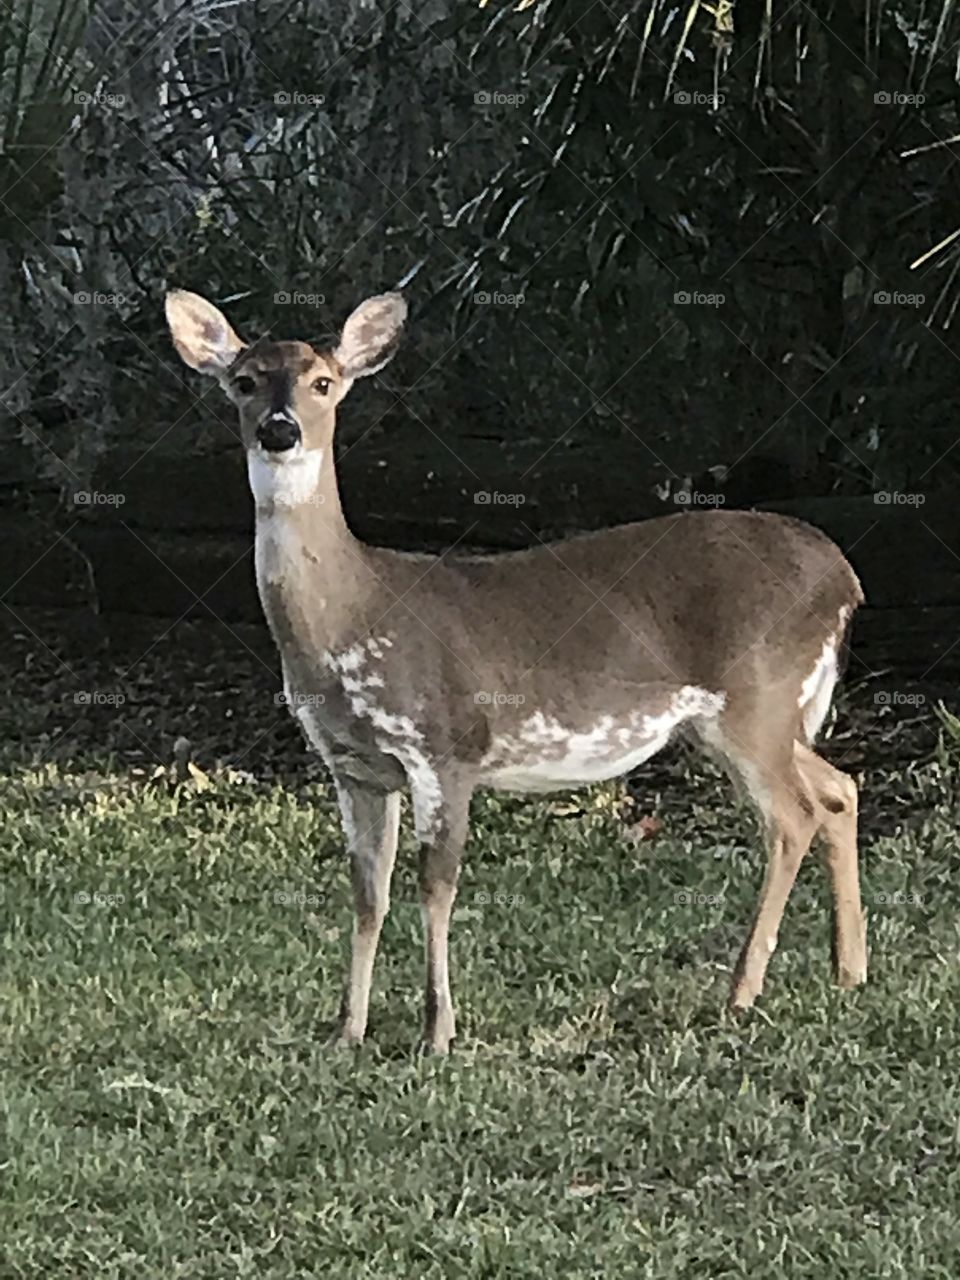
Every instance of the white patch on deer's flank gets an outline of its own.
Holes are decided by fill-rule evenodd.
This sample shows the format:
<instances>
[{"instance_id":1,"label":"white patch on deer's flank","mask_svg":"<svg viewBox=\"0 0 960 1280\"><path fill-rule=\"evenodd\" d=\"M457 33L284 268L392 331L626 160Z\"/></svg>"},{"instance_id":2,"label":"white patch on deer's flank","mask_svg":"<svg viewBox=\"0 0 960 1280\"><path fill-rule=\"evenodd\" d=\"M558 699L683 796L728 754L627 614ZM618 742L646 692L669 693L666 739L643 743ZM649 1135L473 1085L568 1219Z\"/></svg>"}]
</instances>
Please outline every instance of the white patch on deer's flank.
<instances>
[{"instance_id":1,"label":"white patch on deer's flank","mask_svg":"<svg viewBox=\"0 0 960 1280\"><path fill-rule=\"evenodd\" d=\"M829 711L838 674L836 648L825 645L824 650L813 673L804 684L800 702L805 731L809 740L813 741L820 729Z\"/></svg>"},{"instance_id":2,"label":"white patch on deer's flank","mask_svg":"<svg viewBox=\"0 0 960 1280\"><path fill-rule=\"evenodd\" d=\"M819 731L828 713L839 672L838 665L839 646L853 611L850 606L842 606L839 611L838 628L836 633L828 636L824 643L820 656L810 674L803 683L798 701L808 739L812 742Z\"/></svg>"},{"instance_id":3,"label":"white patch on deer's flank","mask_svg":"<svg viewBox=\"0 0 960 1280\"><path fill-rule=\"evenodd\" d=\"M577 786L613 778L636 768L665 746L677 726L685 720L715 720L725 704L725 695L694 686L684 686L673 695L664 711L655 715L634 711L625 717L603 716L592 729L585 731L569 729L554 717L548 717L538 711L522 722L515 734L495 738L482 764L485 784L504 790L534 791Z\"/></svg>"},{"instance_id":4,"label":"white patch on deer's flank","mask_svg":"<svg viewBox=\"0 0 960 1280\"><path fill-rule=\"evenodd\" d=\"M811 672L802 684L798 702L808 740L812 742L821 728L829 710L838 676L837 650L839 641L835 634L825 640L821 652Z\"/></svg>"},{"instance_id":5,"label":"white patch on deer's flank","mask_svg":"<svg viewBox=\"0 0 960 1280\"><path fill-rule=\"evenodd\" d=\"M797 704L803 709L816 696L824 676L824 672L829 666L835 650L835 641L834 637L829 637L823 644L821 652L810 674L803 682Z\"/></svg>"}]
</instances>

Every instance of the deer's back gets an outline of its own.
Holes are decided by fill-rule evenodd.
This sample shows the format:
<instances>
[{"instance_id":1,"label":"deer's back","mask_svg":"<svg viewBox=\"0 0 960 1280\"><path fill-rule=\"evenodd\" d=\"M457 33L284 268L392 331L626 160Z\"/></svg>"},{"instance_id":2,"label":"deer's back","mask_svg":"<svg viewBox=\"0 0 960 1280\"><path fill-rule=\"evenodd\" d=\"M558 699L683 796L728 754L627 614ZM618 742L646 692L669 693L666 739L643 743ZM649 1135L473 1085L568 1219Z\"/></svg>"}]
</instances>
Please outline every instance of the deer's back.
<instances>
[{"instance_id":1,"label":"deer's back","mask_svg":"<svg viewBox=\"0 0 960 1280\"><path fill-rule=\"evenodd\" d=\"M521 663L578 676L610 670L645 679L683 680L714 688L734 663L761 661L775 671L780 660L792 663L821 647L827 635L840 632L863 596L856 576L840 550L823 533L800 521L767 512L709 512L677 515L624 526L502 556L464 561L446 570L452 575L445 620L480 661L502 657L514 667Z\"/></svg>"}]
</instances>

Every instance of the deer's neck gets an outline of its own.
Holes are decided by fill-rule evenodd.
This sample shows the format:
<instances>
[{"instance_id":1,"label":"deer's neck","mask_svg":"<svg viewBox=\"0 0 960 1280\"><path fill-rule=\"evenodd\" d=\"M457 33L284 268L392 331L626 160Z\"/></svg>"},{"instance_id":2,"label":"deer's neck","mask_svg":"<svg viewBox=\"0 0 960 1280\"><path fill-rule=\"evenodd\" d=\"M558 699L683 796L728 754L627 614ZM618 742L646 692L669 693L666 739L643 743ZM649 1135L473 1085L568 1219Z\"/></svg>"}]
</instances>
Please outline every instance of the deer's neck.
<instances>
[{"instance_id":1,"label":"deer's neck","mask_svg":"<svg viewBox=\"0 0 960 1280\"><path fill-rule=\"evenodd\" d=\"M311 653L337 648L358 614L365 613L364 602L374 581L366 565L366 548L349 531L342 510L331 451L305 450L295 456L274 461L253 453L248 459L249 480L256 505L256 572L259 595L275 638L284 654Z\"/></svg>"},{"instance_id":2,"label":"deer's neck","mask_svg":"<svg viewBox=\"0 0 960 1280\"><path fill-rule=\"evenodd\" d=\"M345 527L331 451L322 449L306 449L298 445L294 450L272 457L256 449L248 453L248 477L255 504L258 527L261 521L289 514L303 524L303 517L311 512L324 514L328 525L340 524Z\"/></svg>"}]
</instances>

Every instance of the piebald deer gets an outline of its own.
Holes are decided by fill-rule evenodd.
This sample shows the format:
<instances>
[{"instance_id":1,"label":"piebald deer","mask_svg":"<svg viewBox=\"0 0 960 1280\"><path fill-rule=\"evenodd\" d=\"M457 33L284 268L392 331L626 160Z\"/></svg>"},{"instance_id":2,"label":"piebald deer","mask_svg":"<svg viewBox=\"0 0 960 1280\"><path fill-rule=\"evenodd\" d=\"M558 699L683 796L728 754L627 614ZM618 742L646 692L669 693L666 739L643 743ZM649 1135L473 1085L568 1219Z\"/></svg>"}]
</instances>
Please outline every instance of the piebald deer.
<instances>
[{"instance_id":1,"label":"piebald deer","mask_svg":"<svg viewBox=\"0 0 960 1280\"><path fill-rule=\"evenodd\" d=\"M789 892L813 837L824 839L833 898L835 978L847 988L866 980L866 947L857 862L857 787L811 746L830 706L846 630L863 593L844 556L822 533L800 522L772 514L718 511L677 514L496 556L433 557L365 545L352 534L341 511L333 449L337 407L356 379L381 370L397 347L407 310L399 293L371 297L349 316L334 350L318 352L304 342L242 342L221 312L197 294L174 290L165 301L173 342L188 366L217 378L238 411L256 513L256 578L264 610L280 652L288 702L333 776L352 867L356 918L337 1043L358 1044L365 1034L375 952L386 911L397 840L401 790L409 789L421 852L419 878L426 937L425 1049L444 1053L455 1033L448 973L448 932L474 788L540 792L614 778L642 764L683 729L726 762L747 788L765 820L769 859L755 915L733 973L731 1005L746 1010L760 993Z\"/></svg>"}]
</instances>

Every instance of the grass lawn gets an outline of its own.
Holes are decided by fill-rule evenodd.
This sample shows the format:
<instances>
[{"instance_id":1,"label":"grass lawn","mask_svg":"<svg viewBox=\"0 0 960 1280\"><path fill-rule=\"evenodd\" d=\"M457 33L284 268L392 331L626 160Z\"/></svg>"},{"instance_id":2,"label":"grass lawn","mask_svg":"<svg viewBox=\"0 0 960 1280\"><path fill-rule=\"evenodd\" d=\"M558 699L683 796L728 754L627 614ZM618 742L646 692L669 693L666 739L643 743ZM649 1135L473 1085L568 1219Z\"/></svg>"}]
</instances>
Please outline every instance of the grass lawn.
<instances>
[{"instance_id":1,"label":"grass lawn","mask_svg":"<svg viewBox=\"0 0 960 1280\"><path fill-rule=\"evenodd\" d=\"M827 880L815 858L804 864L759 1007L739 1022L722 1011L731 964L746 930L763 867L755 822L718 776L681 755L637 795L664 824L651 839L629 839L620 786L541 801L478 797L451 949L459 1039L449 1060L417 1059L423 965L412 844L407 823L376 975L369 1043L356 1055L325 1051L348 947L352 907L332 796L319 774L276 763L297 745L292 726L274 724L273 689L261 671L236 699L270 725L255 750L247 722L231 724L218 697L241 686L221 669L194 683L178 702L148 703L169 653L136 668L138 684L123 707L78 716L69 691L88 675L20 646L7 654L12 692L0 713L2 1020L0 1027L0 1276L21 1278L421 1277L950 1277L960 1256L960 930L958 924L960 752L948 743L915 760L865 765L863 877L870 929L871 982L852 995L830 985ZM149 777L176 723L190 730L209 785L170 791ZM222 763L197 727L213 724L238 750ZM133 689L121 671L94 678ZM893 737L888 715L875 735Z\"/></svg>"}]
</instances>

